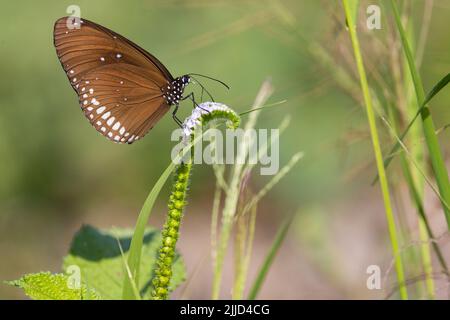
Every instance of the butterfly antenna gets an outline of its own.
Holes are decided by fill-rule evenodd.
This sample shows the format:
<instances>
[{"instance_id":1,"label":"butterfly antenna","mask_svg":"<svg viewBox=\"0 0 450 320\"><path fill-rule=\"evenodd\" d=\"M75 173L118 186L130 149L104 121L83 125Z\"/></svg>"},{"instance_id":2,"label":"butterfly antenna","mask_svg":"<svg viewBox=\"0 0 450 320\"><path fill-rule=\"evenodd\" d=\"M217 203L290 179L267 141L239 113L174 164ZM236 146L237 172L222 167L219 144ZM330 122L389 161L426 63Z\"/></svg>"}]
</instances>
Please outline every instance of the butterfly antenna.
<instances>
[{"instance_id":1,"label":"butterfly antenna","mask_svg":"<svg viewBox=\"0 0 450 320\"><path fill-rule=\"evenodd\" d=\"M203 91L204 90L206 92L213 102L214 102L214 99L208 90L202 85L200 81L194 77L193 78L190 74L189 76L197 82L197 84L199 84Z\"/></svg>"},{"instance_id":2,"label":"butterfly antenna","mask_svg":"<svg viewBox=\"0 0 450 320\"><path fill-rule=\"evenodd\" d=\"M199 76L215 81L221 84L229 90L230 88L227 84L222 81L219 80L205 75L195 73L191 73L187 75L191 76L192 75Z\"/></svg>"}]
</instances>

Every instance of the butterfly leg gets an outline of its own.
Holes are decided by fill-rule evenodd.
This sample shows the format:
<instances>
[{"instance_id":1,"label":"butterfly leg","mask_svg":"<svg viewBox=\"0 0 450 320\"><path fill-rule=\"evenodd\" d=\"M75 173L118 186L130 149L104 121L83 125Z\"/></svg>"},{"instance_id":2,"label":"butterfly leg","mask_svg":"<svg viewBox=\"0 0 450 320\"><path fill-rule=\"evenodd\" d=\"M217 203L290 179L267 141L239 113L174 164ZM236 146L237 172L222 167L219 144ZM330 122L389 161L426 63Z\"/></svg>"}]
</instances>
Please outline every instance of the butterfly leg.
<instances>
[{"instance_id":1,"label":"butterfly leg","mask_svg":"<svg viewBox=\"0 0 450 320\"><path fill-rule=\"evenodd\" d=\"M179 104L175 105L175 108L172 114L172 116L174 120L178 125L179 126L182 128L183 127L182 122L176 115L177 111L178 111L179 105L177 105Z\"/></svg>"},{"instance_id":2,"label":"butterfly leg","mask_svg":"<svg viewBox=\"0 0 450 320\"><path fill-rule=\"evenodd\" d=\"M186 96L182 97L181 101L182 100L190 99L193 103L193 108L198 107L201 109L201 107L197 104L195 100L194 93L192 92L190 93Z\"/></svg>"},{"instance_id":3,"label":"butterfly leg","mask_svg":"<svg viewBox=\"0 0 450 320\"><path fill-rule=\"evenodd\" d=\"M202 110L207 112L210 113L210 111L205 109L201 107L200 106L200 105L196 103L195 98L194 92L191 92L190 94L182 98L181 100L185 100L189 98L193 103L193 108L197 107Z\"/></svg>"}]
</instances>

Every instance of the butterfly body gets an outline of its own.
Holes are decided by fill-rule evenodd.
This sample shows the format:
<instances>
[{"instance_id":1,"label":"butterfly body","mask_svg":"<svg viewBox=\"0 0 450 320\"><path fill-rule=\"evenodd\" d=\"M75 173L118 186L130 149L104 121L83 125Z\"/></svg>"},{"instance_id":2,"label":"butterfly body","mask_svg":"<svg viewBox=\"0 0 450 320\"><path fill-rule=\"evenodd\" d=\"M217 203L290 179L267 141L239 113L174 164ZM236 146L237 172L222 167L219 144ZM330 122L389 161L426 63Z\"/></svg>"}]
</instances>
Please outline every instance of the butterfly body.
<instances>
[{"instance_id":1,"label":"butterfly body","mask_svg":"<svg viewBox=\"0 0 450 320\"><path fill-rule=\"evenodd\" d=\"M100 133L114 142L130 144L143 137L167 112L171 106L176 106L173 115L174 119L179 121L175 114L180 101L184 99L183 93L190 80L188 75L174 78L164 65L155 57L140 47L124 37L100 25L85 19L77 20L70 26L71 17L64 17L57 20L54 27L54 43L58 57L74 90L77 94L82 111L93 127Z\"/></svg>"},{"instance_id":2,"label":"butterfly body","mask_svg":"<svg viewBox=\"0 0 450 320\"><path fill-rule=\"evenodd\" d=\"M162 94L163 92L163 97L168 105L178 105L180 100L183 98L184 88L188 85L190 81L190 77L188 75L184 75L175 79L169 84L165 87L161 88Z\"/></svg>"}]
</instances>

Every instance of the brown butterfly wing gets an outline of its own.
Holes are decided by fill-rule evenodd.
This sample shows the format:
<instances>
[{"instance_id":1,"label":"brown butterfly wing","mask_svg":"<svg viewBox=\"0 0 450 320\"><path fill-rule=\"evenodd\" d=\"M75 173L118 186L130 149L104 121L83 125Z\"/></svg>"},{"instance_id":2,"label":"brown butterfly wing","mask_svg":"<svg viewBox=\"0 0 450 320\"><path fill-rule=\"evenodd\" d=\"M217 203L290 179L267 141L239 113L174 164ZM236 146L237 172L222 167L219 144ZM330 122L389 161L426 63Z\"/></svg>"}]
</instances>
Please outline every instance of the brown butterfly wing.
<instances>
[{"instance_id":1,"label":"brown butterfly wing","mask_svg":"<svg viewBox=\"0 0 450 320\"><path fill-rule=\"evenodd\" d=\"M165 86L174 79L167 69L153 56L135 44L111 30L82 18L79 26L71 29L67 25L67 16L56 21L54 29L54 42L58 56L72 86L78 95L81 107L85 115L94 127L102 134L113 141L131 143L145 135L164 114L168 111L170 107L162 96L161 87Z\"/></svg>"}]
</instances>

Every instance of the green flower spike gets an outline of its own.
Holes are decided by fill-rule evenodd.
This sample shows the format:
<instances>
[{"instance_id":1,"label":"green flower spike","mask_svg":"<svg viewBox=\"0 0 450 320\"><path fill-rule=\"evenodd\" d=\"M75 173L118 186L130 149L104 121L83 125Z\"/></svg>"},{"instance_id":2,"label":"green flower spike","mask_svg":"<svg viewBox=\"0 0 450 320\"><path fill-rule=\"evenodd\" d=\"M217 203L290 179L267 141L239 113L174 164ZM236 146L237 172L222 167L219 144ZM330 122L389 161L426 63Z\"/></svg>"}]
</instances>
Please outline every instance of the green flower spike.
<instances>
[{"instance_id":1,"label":"green flower spike","mask_svg":"<svg viewBox=\"0 0 450 320\"><path fill-rule=\"evenodd\" d=\"M179 237L179 230L184 208L187 204L186 199L192 164L192 152L188 155L189 159L182 162L178 165L174 173L174 181L171 194L169 198L168 211L165 224L162 231L162 241L152 283L153 287L152 294L153 299L158 300L163 300L168 298L170 284L172 273L172 267L175 257L175 249L177 241ZM210 122L214 120L228 120L226 125L230 128L235 129L240 125L240 118L232 109L223 104L210 102L205 102L196 107L190 116L183 122L183 142L190 142L194 140L195 131L204 127Z\"/></svg>"}]
</instances>

